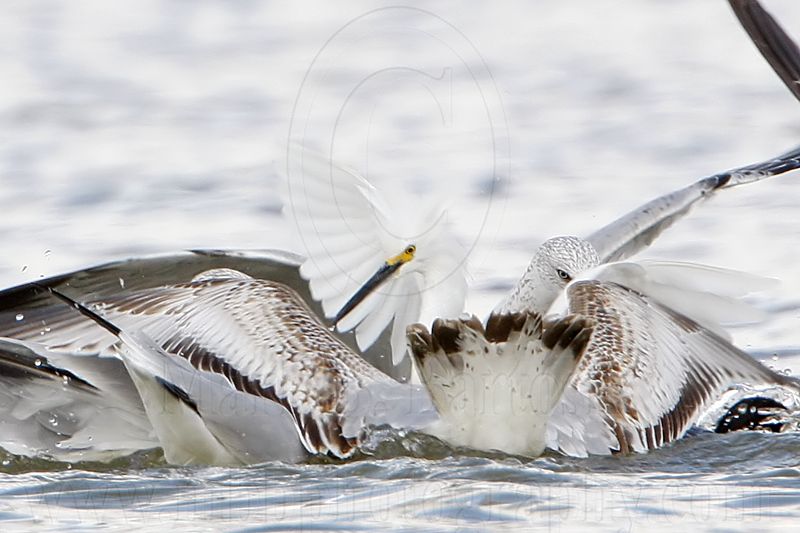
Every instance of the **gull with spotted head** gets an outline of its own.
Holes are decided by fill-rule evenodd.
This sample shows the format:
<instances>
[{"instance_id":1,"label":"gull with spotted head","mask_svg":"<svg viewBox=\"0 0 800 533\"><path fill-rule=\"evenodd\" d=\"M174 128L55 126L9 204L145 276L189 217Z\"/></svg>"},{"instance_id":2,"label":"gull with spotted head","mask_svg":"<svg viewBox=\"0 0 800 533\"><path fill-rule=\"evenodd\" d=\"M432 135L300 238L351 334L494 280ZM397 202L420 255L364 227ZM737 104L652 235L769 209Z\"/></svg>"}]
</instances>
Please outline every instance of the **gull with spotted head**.
<instances>
[{"instance_id":1,"label":"gull with spotted head","mask_svg":"<svg viewBox=\"0 0 800 533\"><path fill-rule=\"evenodd\" d=\"M525 273L505 299L496 307L496 311L502 313L518 312L527 309L544 313L563 290L566 285L582 273L600 265L600 259L595 249L589 242L573 236L551 238L541 245L530 262Z\"/></svg>"},{"instance_id":2,"label":"gull with spotted head","mask_svg":"<svg viewBox=\"0 0 800 533\"><path fill-rule=\"evenodd\" d=\"M406 358L405 328L412 323L430 324L436 318L456 318L463 310L466 294L467 252L458 242L447 222L445 209L418 210L424 215L415 217L406 208L395 212L374 186L354 171L339 165L313 151L298 149L290 160L288 189L285 195L284 212L298 233L307 255L300 272L309 281L312 297L321 302L326 317L332 320L339 331L355 330L358 347L363 350L373 345L391 322L391 359L396 366ZM540 313L546 311L567 281L596 266L623 260L648 247L661 233L703 201L724 190L755 182L797 169L800 165L800 147L775 158L712 175L646 203L581 240L576 237L557 238L544 244L519 284L496 310L519 309L526 305ZM560 270L548 267L557 260L570 267ZM663 275L668 269L662 266L658 269ZM648 276L641 276L643 282L651 281ZM628 264L623 269L636 270Z\"/></svg>"},{"instance_id":3,"label":"gull with spotted head","mask_svg":"<svg viewBox=\"0 0 800 533\"><path fill-rule=\"evenodd\" d=\"M772 371L729 342L722 323L759 320L763 315L738 299L746 293L771 285L773 281L739 272L690 263L630 261L603 263L591 242L574 236L550 238L539 248L527 270L510 294L495 308L483 328L477 318L435 321L430 331L422 324L409 326L409 340L424 383L448 428L471 434L479 443L494 442L488 435L505 435L509 447L514 441L503 429L517 424L526 412L526 403L505 398L520 390L538 390L537 401L546 430L531 433L525 441L530 448L540 435L548 447L572 456L649 451L682 437L713 401L732 386L744 383L765 387L781 387L800 395L799 381ZM517 321L528 315L538 316L545 335L567 321L580 323L585 332L575 367L562 367L562 372L541 372L541 365L522 350L504 353L486 348L497 335L490 326L501 321ZM473 405L491 406L489 416Z\"/></svg>"},{"instance_id":4,"label":"gull with spotted head","mask_svg":"<svg viewBox=\"0 0 800 533\"><path fill-rule=\"evenodd\" d=\"M485 437L492 432L515 450L538 450L536 430L516 444L507 427L518 427L520 399L514 396L544 378L553 386L537 396L538 426L545 420L547 446L571 455L651 450L681 437L709 404L731 386L744 382L799 390L796 382L761 365L729 342L722 324L759 320L764 315L739 300L742 296L770 285L769 280L725 269L689 263L633 261L625 260L650 244L662 232L701 201L724 189L754 182L800 168L800 147L776 158L704 178L687 187L652 200L585 238L571 236L551 238L540 247L521 279L483 325L477 318L443 319L408 326L409 345L422 380L452 438L484 449L499 441ZM525 315L537 317L541 337L566 321L580 320L584 342L571 352L577 357L575 366L554 364L545 347L533 351L498 348L498 339L509 340L498 333L496 324L521 323ZM376 282L375 276L358 288L339 314L349 313L368 297ZM394 266L388 263L375 275L379 279Z\"/></svg>"}]
</instances>

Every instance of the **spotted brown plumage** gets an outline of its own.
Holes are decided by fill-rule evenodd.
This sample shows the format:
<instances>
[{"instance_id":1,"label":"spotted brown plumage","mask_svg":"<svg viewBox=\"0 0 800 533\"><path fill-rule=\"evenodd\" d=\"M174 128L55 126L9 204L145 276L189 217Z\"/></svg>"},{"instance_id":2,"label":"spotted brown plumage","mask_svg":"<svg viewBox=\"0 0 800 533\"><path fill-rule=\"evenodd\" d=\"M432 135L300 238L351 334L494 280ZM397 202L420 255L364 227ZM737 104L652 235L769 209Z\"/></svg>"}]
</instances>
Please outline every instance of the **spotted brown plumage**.
<instances>
[{"instance_id":1,"label":"spotted brown plumage","mask_svg":"<svg viewBox=\"0 0 800 533\"><path fill-rule=\"evenodd\" d=\"M127 328L136 328L146 339L138 353L147 353L158 358L158 352L184 360L197 371L221 376L237 391L271 401L285 409L292 419L303 447L310 453L342 458L351 456L356 449L358 435L343 436L342 426L347 415L347 398L364 386L393 381L367 363L323 326L309 308L293 290L279 283L253 279L237 272L221 270L204 273L190 282L139 291L115 298L108 298L97 306L94 320L116 335ZM156 383L169 383L172 391L182 391L178 397L202 418L205 410L201 400L169 380L154 373ZM138 372L145 374L160 366L128 357L125 363L138 368ZM61 349L81 350L80 337L71 345L61 343ZM85 314L95 314L88 306L80 305ZM156 348L147 347L148 340L154 341ZM127 343L138 343L133 336Z\"/></svg>"},{"instance_id":2,"label":"spotted brown plumage","mask_svg":"<svg viewBox=\"0 0 800 533\"><path fill-rule=\"evenodd\" d=\"M574 283L567 288L567 311L588 317L594 322L594 333L570 386L582 394L598 399L596 412L586 412L582 416L603 419L614 436L614 450L620 452L643 451L657 448L682 437L709 404L730 386L740 383L775 385L799 391L797 380L773 372L722 338L686 317L635 291L617 284L588 280Z\"/></svg>"},{"instance_id":3,"label":"spotted brown plumage","mask_svg":"<svg viewBox=\"0 0 800 533\"><path fill-rule=\"evenodd\" d=\"M474 316L461 319L436 319L430 331L420 323L409 326L407 333L412 355L419 369L421 380L426 387L440 416L439 423L428 431L455 445L533 456L540 454L544 448L548 416L574 371L592 335L592 323L584 317L573 315L545 324L537 312L491 314L485 326Z\"/></svg>"}]
</instances>

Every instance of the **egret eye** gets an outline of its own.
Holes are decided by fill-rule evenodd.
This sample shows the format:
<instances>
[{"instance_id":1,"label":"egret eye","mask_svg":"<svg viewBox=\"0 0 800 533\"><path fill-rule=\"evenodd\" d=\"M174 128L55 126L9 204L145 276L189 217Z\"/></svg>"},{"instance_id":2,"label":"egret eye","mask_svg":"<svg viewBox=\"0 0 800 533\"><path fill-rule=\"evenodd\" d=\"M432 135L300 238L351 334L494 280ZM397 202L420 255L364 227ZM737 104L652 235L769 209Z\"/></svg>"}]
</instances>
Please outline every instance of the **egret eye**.
<instances>
[{"instance_id":1,"label":"egret eye","mask_svg":"<svg viewBox=\"0 0 800 533\"><path fill-rule=\"evenodd\" d=\"M410 245L405 249L405 253L410 255L415 253L416 251L416 246L414 245Z\"/></svg>"},{"instance_id":2,"label":"egret eye","mask_svg":"<svg viewBox=\"0 0 800 533\"><path fill-rule=\"evenodd\" d=\"M565 271L561 269L557 269L556 271L558 276L562 279L567 281L571 280L571 276Z\"/></svg>"}]
</instances>

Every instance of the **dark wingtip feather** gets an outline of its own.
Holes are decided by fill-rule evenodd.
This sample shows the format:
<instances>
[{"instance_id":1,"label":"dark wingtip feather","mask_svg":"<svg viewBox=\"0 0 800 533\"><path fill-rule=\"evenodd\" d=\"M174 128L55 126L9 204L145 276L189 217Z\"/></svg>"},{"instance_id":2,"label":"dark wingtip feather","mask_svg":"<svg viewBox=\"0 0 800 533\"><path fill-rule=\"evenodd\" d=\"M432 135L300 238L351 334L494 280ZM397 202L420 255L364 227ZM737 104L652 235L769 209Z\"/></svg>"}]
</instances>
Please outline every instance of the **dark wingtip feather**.
<instances>
[{"instance_id":1,"label":"dark wingtip feather","mask_svg":"<svg viewBox=\"0 0 800 533\"><path fill-rule=\"evenodd\" d=\"M732 9L747 33L760 52L793 95L800 100L800 50L797 45L786 33L773 17L755 0L729 0Z\"/></svg>"},{"instance_id":2,"label":"dark wingtip feather","mask_svg":"<svg viewBox=\"0 0 800 533\"><path fill-rule=\"evenodd\" d=\"M56 379L62 381L62 383L81 388L94 393L100 389L71 371L52 365L47 358L37 354L24 346L10 341L0 341L0 375L16 379Z\"/></svg>"},{"instance_id":3,"label":"dark wingtip feather","mask_svg":"<svg viewBox=\"0 0 800 533\"><path fill-rule=\"evenodd\" d=\"M544 325L542 341L546 348L553 350L557 345L562 349L570 349L576 357L580 356L587 346L593 331L593 324L591 320L585 317L578 315L569 315Z\"/></svg>"},{"instance_id":4,"label":"dark wingtip feather","mask_svg":"<svg viewBox=\"0 0 800 533\"><path fill-rule=\"evenodd\" d=\"M164 388L166 392L192 409L200 417L197 404L189 395L186 391L177 385L166 380L158 376L155 376L156 382Z\"/></svg>"},{"instance_id":5,"label":"dark wingtip feather","mask_svg":"<svg viewBox=\"0 0 800 533\"><path fill-rule=\"evenodd\" d=\"M451 354L460 351L461 334L460 321L454 320L448 320L438 319L434 321L431 331L431 335L434 347L438 346L443 350L445 354Z\"/></svg>"},{"instance_id":6,"label":"dark wingtip feather","mask_svg":"<svg viewBox=\"0 0 800 533\"><path fill-rule=\"evenodd\" d=\"M775 417L789 412L786 406L776 400L766 397L758 396L741 400L734 405L719 419L714 431L718 433L725 433L743 430L759 430L777 433L783 430L786 423Z\"/></svg>"},{"instance_id":7,"label":"dark wingtip feather","mask_svg":"<svg viewBox=\"0 0 800 533\"><path fill-rule=\"evenodd\" d=\"M545 347L552 350L556 345L572 319L574 318L574 315L571 315L545 325L543 332L542 341Z\"/></svg>"},{"instance_id":8,"label":"dark wingtip feather","mask_svg":"<svg viewBox=\"0 0 800 533\"><path fill-rule=\"evenodd\" d=\"M577 359L581 357L585 351L591 339L593 331L593 327L586 325L578 334L574 339L571 347L573 356Z\"/></svg>"},{"instance_id":9,"label":"dark wingtip feather","mask_svg":"<svg viewBox=\"0 0 800 533\"><path fill-rule=\"evenodd\" d=\"M422 324L417 323L408 326L406 330L407 339L413 358L419 362L432 352L432 338L426 327Z\"/></svg>"},{"instance_id":10,"label":"dark wingtip feather","mask_svg":"<svg viewBox=\"0 0 800 533\"><path fill-rule=\"evenodd\" d=\"M528 313L509 313L507 314L491 314L488 320L485 331L485 336L487 341L495 343L499 343L507 341L512 332L520 332L527 318Z\"/></svg>"},{"instance_id":11,"label":"dark wingtip feather","mask_svg":"<svg viewBox=\"0 0 800 533\"><path fill-rule=\"evenodd\" d=\"M37 287L42 291L46 291L75 309L84 316L90 319L100 326L108 331L115 336L119 336L121 332L120 328L110 322L84 305L51 286L40 285L37 283L32 284Z\"/></svg>"}]
</instances>

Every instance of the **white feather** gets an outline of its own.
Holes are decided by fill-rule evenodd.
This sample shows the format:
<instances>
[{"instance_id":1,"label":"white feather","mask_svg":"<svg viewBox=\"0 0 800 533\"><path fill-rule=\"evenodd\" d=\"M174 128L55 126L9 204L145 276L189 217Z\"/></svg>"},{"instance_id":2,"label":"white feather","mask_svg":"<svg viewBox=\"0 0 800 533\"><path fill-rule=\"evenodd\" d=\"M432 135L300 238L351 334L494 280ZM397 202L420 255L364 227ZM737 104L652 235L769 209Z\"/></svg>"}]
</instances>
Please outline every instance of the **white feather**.
<instances>
[{"instance_id":1,"label":"white feather","mask_svg":"<svg viewBox=\"0 0 800 533\"><path fill-rule=\"evenodd\" d=\"M684 315L724 338L730 338L724 326L764 321L766 313L739 299L752 292L765 289L778 283L776 280L738 271L694 263L677 262L640 261L608 263L581 274L575 281L594 280L616 283L639 292Z\"/></svg>"},{"instance_id":2,"label":"white feather","mask_svg":"<svg viewBox=\"0 0 800 533\"><path fill-rule=\"evenodd\" d=\"M312 296L320 301L326 316L331 319L371 276L389 259L399 254L412 243L417 249L414 259L400 267L389 279L337 324L339 331L355 330L358 345L361 350L368 349L392 322L392 360L398 365L405 357L405 328L413 322L430 323L434 318L456 316L462 311L466 294L466 251L449 232L445 211L441 208L419 213L419 199L400 199L390 205L377 189L355 171L332 163L330 159L302 147L290 149L286 192L284 196L284 215L299 234L299 240L308 257L301 267L301 275L309 280Z\"/></svg>"},{"instance_id":3,"label":"white feather","mask_svg":"<svg viewBox=\"0 0 800 533\"><path fill-rule=\"evenodd\" d=\"M532 456L540 455L546 446L547 422L553 408L559 401L582 356L591 334L591 327L581 319L568 318L564 321L562 333L548 349L543 338L543 327L539 314L527 314L503 316L496 324L507 323L508 329L492 325L496 316L490 317L484 330L476 318L436 321L430 334L425 327L418 324L409 328L409 342L422 379L440 416L440 420L425 430L454 445ZM578 329L570 335L563 335L573 325Z\"/></svg>"}]
</instances>

